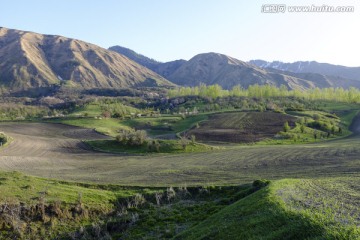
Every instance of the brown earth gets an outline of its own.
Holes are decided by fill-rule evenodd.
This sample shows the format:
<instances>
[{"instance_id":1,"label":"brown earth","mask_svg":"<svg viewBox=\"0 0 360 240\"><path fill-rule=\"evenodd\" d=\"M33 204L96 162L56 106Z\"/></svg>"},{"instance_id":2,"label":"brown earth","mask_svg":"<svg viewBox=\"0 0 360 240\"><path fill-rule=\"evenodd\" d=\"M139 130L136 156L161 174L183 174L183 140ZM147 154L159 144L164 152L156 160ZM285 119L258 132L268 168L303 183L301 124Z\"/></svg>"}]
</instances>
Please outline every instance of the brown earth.
<instances>
[{"instance_id":1,"label":"brown earth","mask_svg":"<svg viewBox=\"0 0 360 240\"><path fill-rule=\"evenodd\" d=\"M208 120L200 124L200 128L195 128L189 131L187 135L195 135L196 139L205 142L222 142L245 143L258 141L267 138L271 138L276 134L283 130L284 123L287 122L293 127L296 118L288 115L271 112L235 112L233 113L224 113L212 115Z\"/></svg>"}]
</instances>

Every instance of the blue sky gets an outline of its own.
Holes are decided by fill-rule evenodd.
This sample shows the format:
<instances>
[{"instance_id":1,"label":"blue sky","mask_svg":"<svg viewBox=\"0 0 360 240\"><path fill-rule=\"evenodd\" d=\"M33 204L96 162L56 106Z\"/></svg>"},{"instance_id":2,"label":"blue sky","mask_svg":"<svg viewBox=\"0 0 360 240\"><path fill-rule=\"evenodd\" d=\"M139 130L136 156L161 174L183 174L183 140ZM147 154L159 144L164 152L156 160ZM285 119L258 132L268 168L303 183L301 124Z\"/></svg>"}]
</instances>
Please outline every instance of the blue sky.
<instances>
[{"instance_id":1,"label":"blue sky","mask_svg":"<svg viewBox=\"0 0 360 240\"><path fill-rule=\"evenodd\" d=\"M354 0L302 0L279 0L273 1L255 0L251 1L233 0L105 0L98 1L92 0L63 0L59 1L43 0L0 0L1 7L0 26L49 34L54 34L79 39L96 44L105 48L115 45L120 45L131 49L160 61L168 61L178 59L189 59L198 53L211 52L223 53L245 61L252 59L277 60L288 62L299 60L313 60L351 66L360 66L360 36L358 28L360 21L360 1ZM352 13L261 13L261 5L272 3L291 5L311 5L354 6L356 10Z\"/></svg>"}]
</instances>

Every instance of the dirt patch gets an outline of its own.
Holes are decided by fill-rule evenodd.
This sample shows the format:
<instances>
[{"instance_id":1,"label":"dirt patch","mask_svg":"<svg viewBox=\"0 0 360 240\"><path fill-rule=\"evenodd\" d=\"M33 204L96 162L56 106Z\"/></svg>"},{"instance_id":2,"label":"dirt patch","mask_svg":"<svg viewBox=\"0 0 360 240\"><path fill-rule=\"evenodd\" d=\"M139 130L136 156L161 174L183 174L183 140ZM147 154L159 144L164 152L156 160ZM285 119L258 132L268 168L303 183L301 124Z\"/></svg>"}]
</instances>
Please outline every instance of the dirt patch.
<instances>
[{"instance_id":1,"label":"dirt patch","mask_svg":"<svg viewBox=\"0 0 360 240\"><path fill-rule=\"evenodd\" d=\"M290 126L294 126L296 118L288 115L271 112L236 112L234 113L223 113L210 116L208 120L200 124L199 128L194 128L187 133L190 135L195 135L196 139L202 141L207 142L212 141L227 142L240 143L253 142L272 137L277 133L283 130L284 123L288 121Z\"/></svg>"}]
</instances>

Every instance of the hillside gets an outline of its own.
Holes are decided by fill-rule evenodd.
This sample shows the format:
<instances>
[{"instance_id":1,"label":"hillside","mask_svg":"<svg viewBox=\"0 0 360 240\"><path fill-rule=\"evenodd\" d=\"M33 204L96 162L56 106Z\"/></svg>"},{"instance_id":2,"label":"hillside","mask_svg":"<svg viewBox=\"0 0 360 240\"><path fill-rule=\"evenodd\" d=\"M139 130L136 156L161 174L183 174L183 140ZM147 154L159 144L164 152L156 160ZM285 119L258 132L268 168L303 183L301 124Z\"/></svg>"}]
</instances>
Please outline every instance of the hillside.
<instances>
[{"instance_id":1,"label":"hillside","mask_svg":"<svg viewBox=\"0 0 360 240\"><path fill-rule=\"evenodd\" d=\"M275 181L265 188L240 200L229 206L224 208L200 223L178 235L175 239L284 239L359 239L358 216L357 204L358 200L359 192L353 188L350 179L333 179L315 180L299 179L295 180L291 179L282 179L284 180Z\"/></svg>"},{"instance_id":2,"label":"hillside","mask_svg":"<svg viewBox=\"0 0 360 240\"><path fill-rule=\"evenodd\" d=\"M0 83L3 88L7 88L11 90L20 90L43 87L50 87L54 85L65 84L69 86L75 86L88 89L93 88L122 88L138 86L171 86L171 83L159 75L122 55L85 42L60 36L46 35L30 32L15 30L4 28L0 28Z\"/></svg>"},{"instance_id":3,"label":"hillside","mask_svg":"<svg viewBox=\"0 0 360 240\"><path fill-rule=\"evenodd\" d=\"M170 75L183 64L187 61L183 60L178 60L162 63L138 53L130 49L124 47L118 46L114 46L109 48L109 50L117 52L142 65L153 71L166 78Z\"/></svg>"},{"instance_id":4,"label":"hillside","mask_svg":"<svg viewBox=\"0 0 360 240\"><path fill-rule=\"evenodd\" d=\"M360 81L360 67L349 67L325 63L321 63L314 61L299 61L292 63L286 63L278 61L269 62L262 60L252 60L248 62L262 68L272 68L284 71L288 71L298 73L316 73L326 75L338 76L338 77L357 80Z\"/></svg>"},{"instance_id":5,"label":"hillside","mask_svg":"<svg viewBox=\"0 0 360 240\"><path fill-rule=\"evenodd\" d=\"M131 49L120 46L112 46L114 47L110 47L108 50L114 51L121 54L138 63L154 71L155 68L161 63L153 59L147 57L132 50Z\"/></svg>"},{"instance_id":6,"label":"hillside","mask_svg":"<svg viewBox=\"0 0 360 240\"><path fill-rule=\"evenodd\" d=\"M329 75L325 75L317 73L307 72L309 73L298 73L287 71L274 69L270 68L266 68L266 70L273 73L286 74L287 76L291 76L302 79L305 79L309 81L313 82L313 84L320 88L334 87L335 88L340 87L346 89L350 89L348 88L353 87L360 88L360 81L355 80L351 79L347 79L342 77Z\"/></svg>"}]
</instances>

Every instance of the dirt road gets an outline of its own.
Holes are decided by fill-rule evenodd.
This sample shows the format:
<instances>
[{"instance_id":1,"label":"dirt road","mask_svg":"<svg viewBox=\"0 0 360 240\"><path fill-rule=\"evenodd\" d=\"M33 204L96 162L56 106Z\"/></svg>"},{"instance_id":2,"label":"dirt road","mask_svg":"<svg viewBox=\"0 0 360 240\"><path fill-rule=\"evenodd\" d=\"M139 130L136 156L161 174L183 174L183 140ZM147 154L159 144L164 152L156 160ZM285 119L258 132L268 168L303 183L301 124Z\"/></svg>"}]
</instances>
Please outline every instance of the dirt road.
<instances>
[{"instance_id":1,"label":"dirt road","mask_svg":"<svg viewBox=\"0 0 360 240\"><path fill-rule=\"evenodd\" d=\"M79 181L85 181L131 185L167 185L185 184L189 185L210 184L237 184L252 181L259 178L266 178L273 179L287 177L305 177L338 176L360 173L360 137L360 116L353 125L353 129L358 129L353 137L340 140L316 144L284 146L252 146L232 147L225 150L202 153L176 154L151 154L147 156L123 156L92 151L80 140L97 139L103 139L108 137L99 134L92 130L58 124L40 123L0 123L0 130L11 136L15 140L8 146L0 149L0 170L11 171L20 171L27 174L50 178Z\"/></svg>"}]
</instances>

